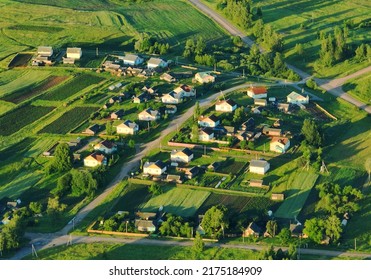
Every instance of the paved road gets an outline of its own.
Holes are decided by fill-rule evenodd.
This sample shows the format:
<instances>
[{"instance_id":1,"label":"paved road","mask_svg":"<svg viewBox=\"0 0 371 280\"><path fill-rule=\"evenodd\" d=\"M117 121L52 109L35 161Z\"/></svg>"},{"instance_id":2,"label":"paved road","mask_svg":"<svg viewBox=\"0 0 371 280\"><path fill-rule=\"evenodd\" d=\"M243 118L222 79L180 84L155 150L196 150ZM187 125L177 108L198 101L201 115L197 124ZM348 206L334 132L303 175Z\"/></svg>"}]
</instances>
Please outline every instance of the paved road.
<instances>
[{"instance_id":1,"label":"paved road","mask_svg":"<svg viewBox=\"0 0 371 280\"><path fill-rule=\"evenodd\" d=\"M40 235L35 234L28 236L34 240L36 250L45 249L57 246L66 245L70 240L72 244L89 243L104 243L127 244L143 245L162 246L180 246L184 247L193 245L193 241L184 241L180 242L175 240L143 239L132 238L132 239L116 237L102 236L61 236L57 238L46 240L45 235L39 234ZM371 258L371 254L355 252L347 252L326 250L310 249L301 248L300 251L301 254L321 256L338 257L348 257L364 259ZM265 250L267 247L266 245L252 244L226 244L206 242L206 247L232 248L247 249L257 251ZM274 247L277 249L288 250L288 247L278 246L280 247ZM31 254L31 248L28 247L27 254Z\"/></svg>"},{"instance_id":2,"label":"paved road","mask_svg":"<svg viewBox=\"0 0 371 280\"><path fill-rule=\"evenodd\" d=\"M339 97L360 108L371 114L371 107L356 99L351 96L343 91L341 87L348 80L370 72L371 70L371 66L370 66L348 76L341 78L333 80L327 80L315 78L314 79L320 87L324 89L334 96ZM213 10L199 1L200 0L189 0L191 3L204 13L214 20L222 27L232 35L236 36L240 36L245 43L250 46L256 43L233 25L233 24ZM286 65L295 72L305 80L311 77L311 75L300 69L292 65L288 64ZM264 49L259 45L260 52L264 52Z\"/></svg>"}]
</instances>

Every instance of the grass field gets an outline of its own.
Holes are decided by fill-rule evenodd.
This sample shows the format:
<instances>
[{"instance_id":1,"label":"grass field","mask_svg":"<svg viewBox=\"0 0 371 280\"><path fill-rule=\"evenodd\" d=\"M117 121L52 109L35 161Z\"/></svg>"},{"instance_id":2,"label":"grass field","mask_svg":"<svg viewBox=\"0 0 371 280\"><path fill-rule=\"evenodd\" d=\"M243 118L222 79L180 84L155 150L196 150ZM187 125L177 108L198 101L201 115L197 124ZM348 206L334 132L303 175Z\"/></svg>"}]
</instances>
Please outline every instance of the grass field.
<instances>
[{"instance_id":1,"label":"grass field","mask_svg":"<svg viewBox=\"0 0 371 280\"><path fill-rule=\"evenodd\" d=\"M291 175L286 183L287 189L288 190L284 192L285 196L285 200L284 201L277 210L274 215L278 218L292 219L298 216L307 199L309 194L317 179L318 175L314 173L303 171L296 171Z\"/></svg>"},{"instance_id":2,"label":"grass field","mask_svg":"<svg viewBox=\"0 0 371 280\"><path fill-rule=\"evenodd\" d=\"M142 206L142 211L146 212L150 212L157 211L161 205L166 212L185 217L189 217L193 216L210 194L208 191L193 190L183 189L168 187L162 187L164 192L165 193L153 197L147 202Z\"/></svg>"},{"instance_id":3,"label":"grass field","mask_svg":"<svg viewBox=\"0 0 371 280\"><path fill-rule=\"evenodd\" d=\"M67 79L68 79L68 76L50 76L43 81L39 84L32 85L26 88L22 88L18 90L17 90L12 93L1 98L1 99L5 101L10 102L17 104L34 97L53 87L58 85Z\"/></svg>"},{"instance_id":4,"label":"grass field","mask_svg":"<svg viewBox=\"0 0 371 280\"><path fill-rule=\"evenodd\" d=\"M0 96L2 97L22 89L25 90L28 88L41 82L47 78L51 75L51 71L45 71L23 70L10 70L0 74Z\"/></svg>"},{"instance_id":5,"label":"grass field","mask_svg":"<svg viewBox=\"0 0 371 280\"><path fill-rule=\"evenodd\" d=\"M55 108L53 107L45 107L37 106L27 105L16 109L0 117L0 135L7 136L12 134L18 131L27 125L35 121L44 116L50 112Z\"/></svg>"},{"instance_id":6,"label":"grass field","mask_svg":"<svg viewBox=\"0 0 371 280\"><path fill-rule=\"evenodd\" d=\"M103 79L104 78L93 75L87 74L80 74L75 77L71 80L51 91L40 97L44 100L59 101L64 100L84 89L94 84L97 84L103 80Z\"/></svg>"},{"instance_id":7,"label":"grass field","mask_svg":"<svg viewBox=\"0 0 371 280\"><path fill-rule=\"evenodd\" d=\"M42 129L39 133L46 133L63 134L67 133L78 126L79 124L83 122L93 113L97 110L97 107L76 107L71 110L65 113L59 118Z\"/></svg>"},{"instance_id":8,"label":"grass field","mask_svg":"<svg viewBox=\"0 0 371 280\"><path fill-rule=\"evenodd\" d=\"M358 99L369 105L371 104L371 75L367 75L356 79L350 80L347 83L343 85L343 90Z\"/></svg>"}]
</instances>

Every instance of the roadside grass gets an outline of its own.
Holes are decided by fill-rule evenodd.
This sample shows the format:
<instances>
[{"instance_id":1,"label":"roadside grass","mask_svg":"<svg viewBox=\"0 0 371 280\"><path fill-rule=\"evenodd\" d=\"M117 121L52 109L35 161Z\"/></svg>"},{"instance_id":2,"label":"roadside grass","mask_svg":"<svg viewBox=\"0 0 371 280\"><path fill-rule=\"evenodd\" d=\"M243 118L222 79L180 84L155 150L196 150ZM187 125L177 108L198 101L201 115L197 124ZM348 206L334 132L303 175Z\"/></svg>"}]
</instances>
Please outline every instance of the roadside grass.
<instances>
[{"instance_id":1,"label":"roadside grass","mask_svg":"<svg viewBox=\"0 0 371 280\"><path fill-rule=\"evenodd\" d=\"M344 91L345 91L352 96L362 101L366 104L371 105L371 76L368 74L361 77L354 79L348 80L342 87ZM368 86L360 88L360 84L361 85L364 84L368 85Z\"/></svg>"}]
</instances>

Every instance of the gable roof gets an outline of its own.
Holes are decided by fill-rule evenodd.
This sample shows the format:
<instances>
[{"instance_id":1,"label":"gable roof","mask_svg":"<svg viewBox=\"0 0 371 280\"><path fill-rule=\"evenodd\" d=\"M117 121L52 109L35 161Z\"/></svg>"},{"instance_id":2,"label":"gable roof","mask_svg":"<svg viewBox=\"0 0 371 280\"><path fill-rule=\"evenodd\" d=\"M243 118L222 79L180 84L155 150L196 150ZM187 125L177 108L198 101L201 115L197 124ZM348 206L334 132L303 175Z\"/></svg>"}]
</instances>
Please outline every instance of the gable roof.
<instances>
[{"instance_id":1,"label":"gable roof","mask_svg":"<svg viewBox=\"0 0 371 280\"><path fill-rule=\"evenodd\" d=\"M194 154L193 153L189 148L186 148L181 151L179 151L175 150L171 152L171 155L181 154L186 156L190 156Z\"/></svg>"},{"instance_id":2,"label":"gable roof","mask_svg":"<svg viewBox=\"0 0 371 280\"><path fill-rule=\"evenodd\" d=\"M293 91L286 97L294 100L305 100L308 98L294 91Z\"/></svg>"},{"instance_id":3,"label":"gable roof","mask_svg":"<svg viewBox=\"0 0 371 280\"><path fill-rule=\"evenodd\" d=\"M237 105L232 99L229 99L225 100L221 100L217 102L216 101L216 105L227 104L233 107L233 106Z\"/></svg>"},{"instance_id":4,"label":"gable roof","mask_svg":"<svg viewBox=\"0 0 371 280\"><path fill-rule=\"evenodd\" d=\"M267 93L267 91L266 87L251 87L247 89L249 90L247 91L250 91L254 93L255 94L262 94Z\"/></svg>"},{"instance_id":5,"label":"gable roof","mask_svg":"<svg viewBox=\"0 0 371 280\"><path fill-rule=\"evenodd\" d=\"M148 61L147 63L150 64L158 65L162 63L162 62L166 62L162 59L160 58L151 57Z\"/></svg>"},{"instance_id":6,"label":"gable roof","mask_svg":"<svg viewBox=\"0 0 371 280\"><path fill-rule=\"evenodd\" d=\"M289 139L285 137L274 137L271 139L271 143L275 143L276 142L286 145L289 141Z\"/></svg>"},{"instance_id":7,"label":"gable roof","mask_svg":"<svg viewBox=\"0 0 371 280\"><path fill-rule=\"evenodd\" d=\"M160 160L155 161L157 162L147 162L144 164L144 168L158 168L162 169L166 167L165 163L164 163Z\"/></svg>"},{"instance_id":8,"label":"gable roof","mask_svg":"<svg viewBox=\"0 0 371 280\"><path fill-rule=\"evenodd\" d=\"M104 155L96 152L95 152L91 154L84 159L94 160L101 163L104 162L105 158L106 159Z\"/></svg>"},{"instance_id":9,"label":"gable roof","mask_svg":"<svg viewBox=\"0 0 371 280\"><path fill-rule=\"evenodd\" d=\"M88 130L95 132L93 133L97 133L99 131L100 127L98 124L95 124L91 126L86 129L86 131L90 131Z\"/></svg>"},{"instance_id":10,"label":"gable roof","mask_svg":"<svg viewBox=\"0 0 371 280\"><path fill-rule=\"evenodd\" d=\"M251 160L250 163L250 167L260 167L264 168L268 163L267 161L263 160Z\"/></svg>"},{"instance_id":11,"label":"gable roof","mask_svg":"<svg viewBox=\"0 0 371 280\"><path fill-rule=\"evenodd\" d=\"M139 57L138 55L132 54L126 54L123 59L123 60L135 62Z\"/></svg>"},{"instance_id":12,"label":"gable roof","mask_svg":"<svg viewBox=\"0 0 371 280\"><path fill-rule=\"evenodd\" d=\"M197 75L202 79L203 79L210 76L213 77L215 76L211 75L211 72L210 72L204 71L206 72L199 72L195 74Z\"/></svg>"},{"instance_id":13,"label":"gable roof","mask_svg":"<svg viewBox=\"0 0 371 280\"><path fill-rule=\"evenodd\" d=\"M211 115L207 117L201 116L199 119L200 121L205 122L213 122L215 123L219 121L219 120L215 115Z\"/></svg>"},{"instance_id":14,"label":"gable roof","mask_svg":"<svg viewBox=\"0 0 371 280\"><path fill-rule=\"evenodd\" d=\"M189 92L193 90L194 89L190 86L185 84L183 84L172 91L174 91L174 92L178 93L182 91Z\"/></svg>"},{"instance_id":15,"label":"gable roof","mask_svg":"<svg viewBox=\"0 0 371 280\"><path fill-rule=\"evenodd\" d=\"M121 109L118 110L112 113L113 114L117 115L118 116L122 116L124 113L125 112Z\"/></svg>"},{"instance_id":16,"label":"gable roof","mask_svg":"<svg viewBox=\"0 0 371 280\"><path fill-rule=\"evenodd\" d=\"M153 110L152 108L148 108L139 113L140 114L148 114L152 116L156 116L160 113L159 112L158 110Z\"/></svg>"},{"instance_id":17,"label":"gable roof","mask_svg":"<svg viewBox=\"0 0 371 280\"><path fill-rule=\"evenodd\" d=\"M52 47L48 46L39 46L37 51L38 53L43 52L50 52L52 51Z\"/></svg>"},{"instance_id":18,"label":"gable roof","mask_svg":"<svg viewBox=\"0 0 371 280\"><path fill-rule=\"evenodd\" d=\"M108 140L104 140L100 142L97 146L99 145L104 147L108 149L111 149L117 147L117 145L113 142Z\"/></svg>"},{"instance_id":19,"label":"gable roof","mask_svg":"<svg viewBox=\"0 0 371 280\"><path fill-rule=\"evenodd\" d=\"M263 133L270 132L274 132L281 133L282 131L282 129L277 128L273 128L266 126L264 126L262 131Z\"/></svg>"},{"instance_id":20,"label":"gable roof","mask_svg":"<svg viewBox=\"0 0 371 280\"><path fill-rule=\"evenodd\" d=\"M257 233L261 233L261 228L259 226L258 227L256 223L252 222L251 222L248 227L247 229L251 229L253 232Z\"/></svg>"},{"instance_id":21,"label":"gable roof","mask_svg":"<svg viewBox=\"0 0 371 280\"><path fill-rule=\"evenodd\" d=\"M117 125L121 127L122 126L133 129L138 126L136 123L129 120L126 120L126 121L122 123L119 125Z\"/></svg>"},{"instance_id":22,"label":"gable roof","mask_svg":"<svg viewBox=\"0 0 371 280\"><path fill-rule=\"evenodd\" d=\"M75 48L67 48L67 53L69 53L80 54L81 50L81 48L77 48L73 47Z\"/></svg>"},{"instance_id":23,"label":"gable roof","mask_svg":"<svg viewBox=\"0 0 371 280\"><path fill-rule=\"evenodd\" d=\"M207 127L205 128L200 129L200 133L203 133L209 135L209 136L213 134L214 132L211 128Z\"/></svg>"}]
</instances>

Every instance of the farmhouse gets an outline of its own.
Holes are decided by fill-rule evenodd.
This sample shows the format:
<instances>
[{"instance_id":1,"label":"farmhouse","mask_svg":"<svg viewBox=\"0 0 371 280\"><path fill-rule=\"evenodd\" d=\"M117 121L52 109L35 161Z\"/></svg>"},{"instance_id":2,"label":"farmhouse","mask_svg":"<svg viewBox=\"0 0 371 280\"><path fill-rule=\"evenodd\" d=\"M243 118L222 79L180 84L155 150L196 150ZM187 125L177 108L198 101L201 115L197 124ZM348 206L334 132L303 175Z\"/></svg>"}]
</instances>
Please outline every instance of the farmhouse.
<instances>
[{"instance_id":1,"label":"farmhouse","mask_svg":"<svg viewBox=\"0 0 371 280\"><path fill-rule=\"evenodd\" d=\"M180 86L173 90L173 92L177 93L178 95L181 94L182 94L183 97L192 97L196 96L196 90L192 87L184 84Z\"/></svg>"},{"instance_id":2,"label":"farmhouse","mask_svg":"<svg viewBox=\"0 0 371 280\"><path fill-rule=\"evenodd\" d=\"M194 154L193 153L190 149L186 148L181 151L179 151L175 150L171 152L171 161L173 162L188 163L194 158Z\"/></svg>"},{"instance_id":3,"label":"farmhouse","mask_svg":"<svg viewBox=\"0 0 371 280\"><path fill-rule=\"evenodd\" d=\"M146 92L151 95L158 95L157 90L158 92L158 88L156 87L145 86L147 85L143 86L142 90L145 92Z\"/></svg>"},{"instance_id":4,"label":"farmhouse","mask_svg":"<svg viewBox=\"0 0 371 280\"><path fill-rule=\"evenodd\" d=\"M38 56L47 57L51 57L53 54L53 48L49 46L39 46L37 52Z\"/></svg>"},{"instance_id":5,"label":"farmhouse","mask_svg":"<svg viewBox=\"0 0 371 280\"><path fill-rule=\"evenodd\" d=\"M127 65L135 66L139 65L144 62L143 58L139 57L138 55L130 54L126 54L122 59L124 64Z\"/></svg>"},{"instance_id":6,"label":"farmhouse","mask_svg":"<svg viewBox=\"0 0 371 280\"><path fill-rule=\"evenodd\" d=\"M220 124L220 120L214 115L210 115L212 116L206 117L202 116L199 118L198 123L201 127L215 127L219 125Z\"/></svg>"},{"instance_id":7,"label":"farmhouse","mask_svg":"<svg viewBox=\"0 0 371 280\"><path fill-rule=\"evenodd\" d=\"M78 60L80 59L82 55L82 51L81 48L67 48L67 54L66 52L67 58Z\"/></svg>"},{"instance_id":8,"label":"farmhouse","mask_svg":"<svg viewBox=\"0 0 371 280\"><path fill-rule=\"evenodd\" d=\"M267 89L264 87L250 87L249 89L248 87L247 94L248 96L255 99L260 99L267 98Z\"/></svg>"},{"instance_id":9,"label":"farmhouse","mask_svg":"<svg viewBox=\"0 0 371 280\"><path fill-rule=\"evenodd\" d=\"M124 110L120 109L116 111L112 113L111 113L110 117L112 118L110 119L121 119L124 114Z\"/></svg>"},{"instance_id":10,"label":"farmhouse","mask_svg":"<svg viewBox=\"0 0 371 280\"><path fill-rule=\"evenodd\" d=\"M200 129L199 132L199 140L202 141L208 142L209 141L214 139L214 134L213 130L207 127Z\"/></svg>"},{"instance_id":11,"label":"farmhouse","mask_svg":"<svg viewBox=\"0 0 371 280\"><path fill-rule=\"evenodd\" d=\"M215 77L210 74L210 72L199 72L195 74L195 80L200 83L202 84L207 83L214 83L215 81Z\"/></svg>"},{"instance_id":12,"label":"farmhouse","mask_svg":"<svg viewBox=\"0 0 371 280\"><path fill-rule=\"evenodd\" d=\"M270 151L276 152L279 153L285 153L288 149L290 146L290 141L288 138L282 137L274 137L271 139L270 146Z\"/></svg>"},{"instance_id":13,"label":"farmhouse","mask_svg":"<svg viewBox=\"0 0 371 280\"><path fill-rule=\"evenodd\" d=\"M160 78L160 79L170 83L175 82L176 82L176 78L171 75L167 73L165 73L161 75Z\"/></svg>"},{"instance_id":14,"label":"farmhouse","mask_svg":"<svg viewBox=\"0 0 371 280\"><path fill-rule=\"evenodd\" d=\"M100 128L101 127L97 124L95 124L91 126L86 129L83 133L86 134L90 135L94 135L99 132Z\"/></svg>"},{"instance_id":15,"label":"farmhouse","mask_svg":"<svg viewBox=\"0 0 371 280\"><path fill-rule=\"evenodd\" d=\"M277 105L277 109L281 111L286 113L289 112L290 106L290 104L286 103L278 103Z\"/></svg>"},{"instance_id":16,"label":"farmhouse","mask_svg":"<svg viewBox=\"0 0 371 280\"><path fill-rule=\"evenodd\" d=\"M103 155L96 152L93 153L85 158L84 159L84 166L89 167L96 167L102 165L107 165L107 158Z\"/></svg>"},{"instance_id":17,"label":"farmhouse","mask_svg":"<svg viewBox=\"0 0 371 280\"><path fill-rule=\"evenodd\" d=\"M182 102L183 100L183 93L181 93L177 94L177 93L173 91L167 94L164 94L161 99L163 104L178 104Z\"/></svg>"},{"instance_id":18,"label":"farmhouse","mask_svg":"<svg viewBox=\"0 0 371 280\"><path fill-rule=\"evenodd\" d=\"M163 110L164 114L175 114L177 111L177 106L173 105L165 105L167 106L160 108Z\"/></svg>"},{"instance_id":19,"label":"farmhouse","mask_svg":"<svg viewBox=\"0 0 371 280\"><path fill-rule=\"evenodd\" d=\"M139 130L139 126L136 123L129 120L126 120L126 121L117 126L117 128L116 129L118 134L127 134L132 135L136 134Z\"/></svg>"},{"instance_id":20,"label":"farmhouse","mask_svg":"<svg viewBox=\"0 0 371 280\"><path fill-rule=\"evenodd\" d=\"M271 128L267 126L264 126L262 132L264 134L268 136L281 136L282 134L282 130L277 128Z\"/></svg>"},{"instance_id":21,"label":"farmhouse","mask_svg":"<svg viewBox=\"0 0 371 280\"><path fill-rule=\"evenodd\" d=\"M75 59L73 58L69 58L63 57L62 60L63 60L63 64L74 64L75 63Z\"/></svg>"},{"instance_id":22,"label":"farmhouse","mask_svg":"<svg viewBox=\"0 0 371 280\"><path fill-rule=\"evenodd\" d=\"M41 55L38 56L34 58L33 57L32 64L34 66L51 65L54 63L50 60L50 57L44 56L39 56Z\"/></svg>"},{"instance_id":23,"label":"farmhouse","mask_svg":"<svg viewBox=\"0 0 371 280\"><path fill-rule=\"evenodd\" d=\"M139 104L145 102L147 102L150 98L151 100L151 96L146 92L144 92L142 93L137 96L133 98L133 103Z\"/></svg>"},{"instance_id":24,"label":"farmhouse","mask_svg":"<svg viewBox=\"0 0 371 280\"><path fill-rule=\"evenodd\" d=\"M113 142L108 140L104 140L94 146L94 150L102 152L105 154L112 154L117 151L117 145Z\"/></svg>"},{"instance_id":25,"label":"farmhouse","mask_svg":"<svg viewBox=\"0 0 371 280\"><path fill-rule=\"evenodd\" d=\"M144 110L138 114L138 119L144 121L154 121L160 119L160 114L158 110L154 110L151 108L149 108Z\"/></svg>"},{"instance_id":26,"label":"farmhouse","mask_svg":"<svg viewBox=\"0 0 371 280\"><path fill-rule=\"evenodd\" d=\"M267 100L265 99L254 99L254 105L259 106L265 106L263 107L267 106Z\"/></svg>"},{"instance_id":27,"label":"farmhouse","mask_svg":"<svg viewBox=\"0 0 371 280\"><path fill-rule=\"evenodd\" d=\"M249 171L252 173L259 174L263 175L269 170L270 166L269 162L268 162L264 160L251 160L250 163Z\"/></svg>"},{"instance_id":28,"label":"farmhouse","mask_svg":"<svg viewBox=\"0 0 371 280\"><path fill-rule=\"evenodd\" d=\"M147 67L148 69L163 68L168 66L168 63L162 59L161 58L157 58L151 57L147 63Z\"/></svg>"},{"instance_id":29,"label":"farmhouse","mask_svg":"<svg viewBox=\"0 0 371 280\"><path fill-rule=\"evenodd\" d=\"M106 70L110 70L117 71L121 68L121 65L117 64L112 61L105 61L103 65Z\"/></svg>"},{"instance_id":30,"label":"farmhouse","mask_svg":"<svg viewBox=\"0 0 371 280\"><path fill-rule=\"evenodd\" d=\"M302 104L308 104L309 102L309 98L308 94L305 98L304 96L299 94L294 91L287 96L287 103L299 105Z\"/></svg>"},{"instance_id":31,"label":"farmhouse","mask_svg":"<svg viewBox=\"0 0 371 280\"><path fill-rule=\"evenodd\" d=\"M242 124L240 128L240 129L245 131L252 130L255 128L255 122L254 118L250 117L248 120L243 123Z\"/></svg>"},{"instance_id":32,"label":"farmhouse","mask_svg":"<svg viewBox=\"0 0 371 280\"><path fill-rule=\"evenodd\" d=\"M229 99L225 100L218 101L215 105L215 109L216 111L225 112L232 112L237 109L237 105L233 100Z\"/></svg>"},{"instance_id":33,"label":"farmhouse","mask_svg":"<svg viewBox=\"0 0 371 280\"><path fill-rule=\"evenodd\" d=\"M252 236L256 237L259 237L261 235L262 231L261 229L256 223L252 222L251 222L246 229L245 231L244 229L243 236L246 237Z\"/></svg>"},{"instance_id":34,"label":"farmhouse","mask_svg":"<svg viewBox=\"0 0 371 280\"><path fill-rule=\"evenodd\" d=\"M157 162L146 162L143 167L143 173L146 174L157 176L162 175L167 169L166 165L160 160L155 161Z\"/></svg>"},{"instance_id":35,"label":"farmhouse","mask_svg":"<svg viewBox=\"0 0 371 280\"><path fill-rule=\"evenodd\" d=\"M156 231L156 227L154 223L154 221L150 220L135 220L135 227L138 231L143 232L152 232Z\"/></svg>"},{"instance_id":36,"label":"farmhouse","mask_svg":"<svg viewBox=\"0 0 371 280\"><path fill-rule=\"evenodd\" d=\"M184 169L185 175L185 176L187 179L191 179L195 177L200 171L200 168L198 166L194 166L190 168Z\"/></svg>"}]
</instances>

